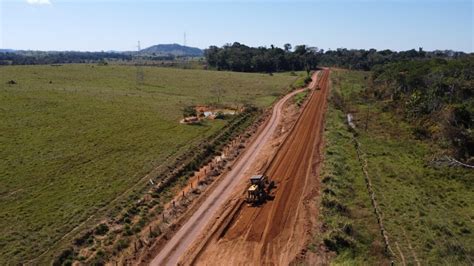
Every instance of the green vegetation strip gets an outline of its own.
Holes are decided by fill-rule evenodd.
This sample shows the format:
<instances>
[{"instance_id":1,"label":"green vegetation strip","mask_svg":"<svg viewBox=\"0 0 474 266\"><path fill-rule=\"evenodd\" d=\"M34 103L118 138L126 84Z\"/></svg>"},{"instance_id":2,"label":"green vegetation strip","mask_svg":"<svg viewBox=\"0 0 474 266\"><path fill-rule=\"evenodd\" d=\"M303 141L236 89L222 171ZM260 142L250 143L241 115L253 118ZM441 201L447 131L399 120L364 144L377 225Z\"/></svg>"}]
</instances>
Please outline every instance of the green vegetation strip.
<instances>
[{"instance_id":1,"label":"green vegetation strip","mask_svg":"<svg viewBox=\"0 0 474 266\"><path fill-rule=\"evenodd\" d=\"M322 236L318 231L308 249L317 253L316 247L322 242L328 250L336 252L337 256L332 263L338 264L376 264L386 259L383 253L384 249L383 239L379 233L379 228L372 210L371 201L366 189L366 183L353 142L353 136L347 126L345 113L337 108L336 99L340 89L338 86L332 86L328 109L326 116L324 137L325 141L325 150L324 161L321 174L322 179L321 204Z\"/></svg>"},{"instance_id":2,"label":"green vegetation strip","mask_svg":"<svg viewBox=\"0 0 474 266\"><path fill-rule=\"evenodd\" d=\"M308 89L305 90L296 94L295 95L293 99L294 99L295 104L299 107L303 104L308 95L309 91Z\"/></svg>"}]
</instances>

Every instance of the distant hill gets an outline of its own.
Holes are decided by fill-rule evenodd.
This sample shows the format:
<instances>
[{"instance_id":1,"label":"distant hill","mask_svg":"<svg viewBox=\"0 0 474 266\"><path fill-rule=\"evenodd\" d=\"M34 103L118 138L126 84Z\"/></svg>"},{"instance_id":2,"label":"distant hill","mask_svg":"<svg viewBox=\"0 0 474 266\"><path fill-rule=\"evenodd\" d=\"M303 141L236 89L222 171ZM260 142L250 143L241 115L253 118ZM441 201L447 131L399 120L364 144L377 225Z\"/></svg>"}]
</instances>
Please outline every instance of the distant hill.
<instances>
[{"instance_id":1,"label":"distant hill","mask_svg":"<svg viewBox=\"0 0 474 266\"><path fill-rule=\"evenodd\" d=\"M13 52L16 50L12 49L0 49L0 52L6 53L7 52Z\"/></svg>"},{"instance_id":2,"label":"distant hill","mask_svg":"<svg viewBox=\"0 0 474 266\"><path fill-rule=\"evenodd\" d=\"M184 56L189 56L196 57L203 56L203 50L193 47L184 46L177 44L159 44L141 50L139 54L148 55L161 55Z\"/></svg>"}]
</instances>

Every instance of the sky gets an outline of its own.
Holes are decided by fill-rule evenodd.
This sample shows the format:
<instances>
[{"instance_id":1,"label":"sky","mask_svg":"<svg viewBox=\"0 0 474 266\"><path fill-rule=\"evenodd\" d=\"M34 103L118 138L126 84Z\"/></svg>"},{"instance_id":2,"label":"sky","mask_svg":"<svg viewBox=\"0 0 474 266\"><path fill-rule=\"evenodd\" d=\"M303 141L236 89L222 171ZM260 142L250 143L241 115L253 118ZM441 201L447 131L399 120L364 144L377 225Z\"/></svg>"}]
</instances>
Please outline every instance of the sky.
<instances>
[{"instance_id":1,"label":"sky","mask_svg":"<svg viewBox=\"0 0 474 266\"><path fill-rule=\"evenodd\" d=\"M186 45L205 49L211 45L221 46L227 43L239 42L251 46L282 46L286 43L310 45L324 50L341 48L406 50L421 47L425 50L448 49L473 53L473 17L474 9L472 0L293 0L253 0L177 0L173 1L155 0L0 0L0 48L6 49L39 50L115 51L136 50L138 40L142 48L161 43L184 43L184 33L186 33Z\"/></svg>"}]
</instances>

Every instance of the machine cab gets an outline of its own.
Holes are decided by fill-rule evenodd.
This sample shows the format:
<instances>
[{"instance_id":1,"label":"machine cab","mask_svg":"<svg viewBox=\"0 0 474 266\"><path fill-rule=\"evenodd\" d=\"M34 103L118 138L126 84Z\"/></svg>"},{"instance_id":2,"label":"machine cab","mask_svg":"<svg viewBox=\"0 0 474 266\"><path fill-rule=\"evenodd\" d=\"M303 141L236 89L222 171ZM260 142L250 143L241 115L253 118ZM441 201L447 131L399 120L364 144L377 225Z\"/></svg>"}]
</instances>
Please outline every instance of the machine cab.
<instances>
[{"instance_id":1,"label":"machine cab","mask_svg":"<svg viewBox=\"0 0 474 266\"><path fill-rule=\"evenodd\" d=\"M250 183L253 185L259 185L265 183L266 179L267 178L263 175L255 175L250 178Z\"/></svg>"}]
</instances>

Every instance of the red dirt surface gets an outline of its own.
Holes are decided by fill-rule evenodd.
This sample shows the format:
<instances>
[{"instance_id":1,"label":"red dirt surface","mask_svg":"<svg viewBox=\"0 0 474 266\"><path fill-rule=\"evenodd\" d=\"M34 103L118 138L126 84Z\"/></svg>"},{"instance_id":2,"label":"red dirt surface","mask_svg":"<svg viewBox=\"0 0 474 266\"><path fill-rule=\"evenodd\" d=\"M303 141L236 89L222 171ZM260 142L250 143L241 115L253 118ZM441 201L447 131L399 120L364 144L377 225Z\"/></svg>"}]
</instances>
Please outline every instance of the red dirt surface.
<instances>
[{"instance_id":1,"label":"red dirt surface","mask_svg":"<svg viewBox=\"0 0 474 266\"><path fill-rule=\"evenodd\" d=\"M321 159L320 150L322 139L328 91L329 70L325 69L317 82L321 90L314 90L303 112L268 167L266 173L270 180L275 181L277 186L274 190L274 199L258 207L249 206L243 202L242 192L240 195L241 199L235 206L235 210L230 212L228 221L221 223L214 233L199 250L193 259L185 256L181 262L185 264L191 263L201 265L286 265L296 262L305 252L305 247L310 236L310 231L313 226L317 211L315 199L319 193L318 168ZM312 86L316 85L315 81Z\"/></svg>"},{"instance_id":2,"label":"red dirt surface","mask_svg":"<svg viewBox=\"0 0 474 266\"><path fill-rule=\"evenodd\" d=\"M223 213L218 210L233 210L236 203L241 203L240 193L244 191L245 187L239 188L239 184L246 185L246 175L244 175L256 161L257 156L271 139L274 134L282 134L276 130L279 129L284 130L284 128L278 126L281 119L284 115L282 109L286 102L297 93L305 89L300 89L289 94L278 101L275 105L270 119L260 131L252 144L247 147L230 171L225 175L217 186L208 196L195 212L167 242L154 257L151 261L143 261L143 264L158 265L176 265L180 258L191 245L192 243L200 240L199 236L208 232L204 229L210 224L222 224L221 222L226 215L220 215ZM234 195L234 191L239 191L238 195Z\"/></svg>"}]
</instances>

